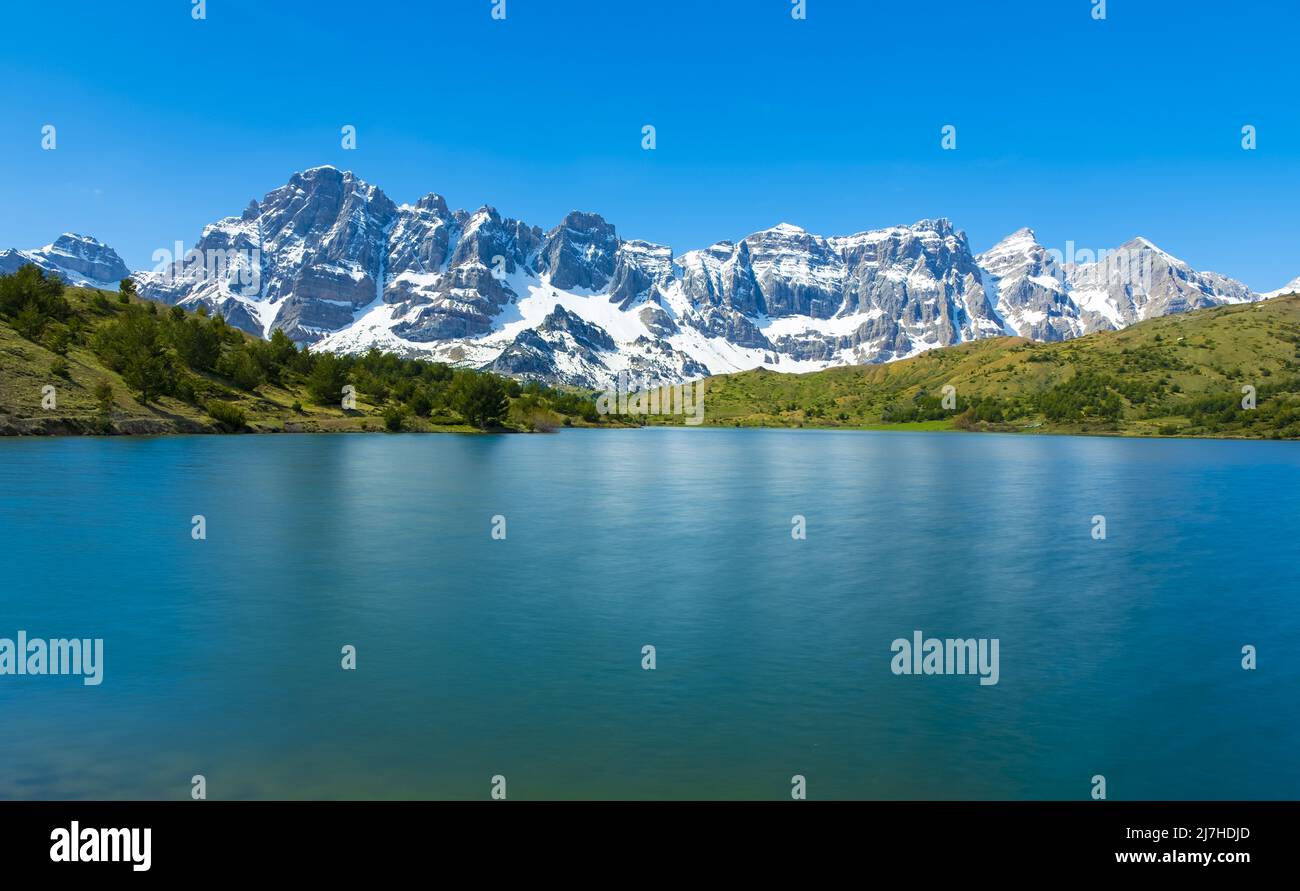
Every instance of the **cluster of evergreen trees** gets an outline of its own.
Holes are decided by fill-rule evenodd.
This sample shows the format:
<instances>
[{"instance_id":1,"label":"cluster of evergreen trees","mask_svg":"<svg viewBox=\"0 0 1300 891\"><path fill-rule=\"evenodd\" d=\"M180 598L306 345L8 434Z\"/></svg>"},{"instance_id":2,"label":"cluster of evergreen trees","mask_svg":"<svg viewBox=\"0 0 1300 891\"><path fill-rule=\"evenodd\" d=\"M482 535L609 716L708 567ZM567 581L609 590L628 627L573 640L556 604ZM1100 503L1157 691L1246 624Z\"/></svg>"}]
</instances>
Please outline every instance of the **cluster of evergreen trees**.
<instances>
[{"instance_id":1,"label":"cluster of evergreen trees","mask_svg":"<svg viewBox=\"0 0 1300 891\"><path fill-rule=\"evenodd\" d=\"M1001 423L1009 417L1023 414L1009 401L999 400L992 397L981 397L972 401L957 393L953 400L953 408L944 407L942 395L937 396L920 389L911 400L886 404L882 412L882 420L888 423L895 423L945 419L956 416L965 425L981 421Z\"/></svg>"},{"instance_id":2,"label":"cluster of evergreen trees","mask_svg":"<svg viewBox=\"0 0 1300 891\"><path fill-rule=\"evenodd\" d=\"M60 356L66 355L68 347L83 334L82 320L74 314L71 304L63 296L64 286L60 279L48 277L35 265L27 264L11 275L0 275L0 313L21 336L44 345Z\"/></svg>"},{"instance_id":3,"label":"cluster of evergreen trees","mask_svg":"<svg viewBox=\"0 0 1300 891\"><path fill-rule=\"evenodd\" d=\"M1257 408L1243 409L1241 393L1209 394L1193 397L1173 407L1170 413L1188 418L1188 427L1178 432L1224 433L1257 429L1270 431L1275 438L1300 438L1300 399L1295 394L1300 393L1300 376L1259 386L1257 394Z\"/></svg>"},{"instance_id":4,"label":"cluster of evergreen trees","mask_svg":"<svg viewBox=\"0 0 1300 891\"><path fill-rule=\"evenodd\" d=\"M1287 438L1300 436L1300 399L1293 395L1300 391L1300 378L1273 381L1259 387L1257 409L1243 410L1240 394L1234 389L1188 398L1178 396L1182 388L1165 378L1150 380L1132 375L1114 376L1091 370L1084 370L1040 393L1002 399L987 396L972 400L957 397L955 409L944 409L941 397L920 390L912 399L890 403L884 407L883 418L886 422L933 420L953 417L957 426L969 428L980 422L1001 423L1040 414L1051 422L1117 425L1126 418L1186 417L1187 426L1167 425L1161 428L1161 433L1226 433L1265 428ZM1146 361L1143 367L1163 371L1173 364L1159 359Z\"/></svg>"},{"instance_id":5,"label":"cluster of evergreen trees","mask_svg":"<svg viewBox=\"0 0 1300 891\"><path fill-rule=\"evenodd\" d=\"M485 429L505 424L513 403L524 419L575 416L594 422L598 417L593 400L580 394L561 392L537 383L524 384L492 374L372 350L361 357L309 352L277 329L267 341L252 339L201 306L196 313L136 299L134 281L123 279L116 301L97 291L84 315L77 313L64 295L64 282L29 264L12 275L0 276L0 312L21 335L64 356L73 344L87 345L107 367L119 374L140 403L148 404L166 395L204 409L226 427L239 430L245 423L242 411L225 401L241 392L252 393L265 384L305 391L310 401L322 406L343 407L346 387L352 385L358 398L382 409L386 427L399 430L411 416L445 424L466 423Z\"/></svg>"},{"instance_id":6,"label":"cluster of evergreen trees","mask_svg":"<svg viewBox=\"0 0 1300 891\"><path fill-rule=\"evenodd\" d=\"M1080 371L1071 378L1053 387L1037 397L1038 408L1047 419L1054 421L1075 421L1098 420L1114 423L1123 417L1123 403L1114 380L1107 376L1089 371Z\"/></svg>"},{"instance_id":7,"label":"cluster of evergreen trees","mask_svg":"<svg viewBox=\"0 0 1300 891\"><path fill-rule=\"evenodd\" d=\"M881 420L891 423L955 418L959 427L971 427L978 423L1002 423L1040 413L1051 421L1064 422L1096 421L1114 423L1122 419L1124 405L1121 394L1137 404L1149 396L1149 386L1140 382L1128 384L1133 393L1122 392L1124 385L1107 376L1085 371L1039 394L1028 394L1015 398L1000 398L987 395L972 399L957 394L952 408L944 408L942 397L923 390L919 391L909 400L892 402L884 407Z\"/></svg>"}]
</instances>

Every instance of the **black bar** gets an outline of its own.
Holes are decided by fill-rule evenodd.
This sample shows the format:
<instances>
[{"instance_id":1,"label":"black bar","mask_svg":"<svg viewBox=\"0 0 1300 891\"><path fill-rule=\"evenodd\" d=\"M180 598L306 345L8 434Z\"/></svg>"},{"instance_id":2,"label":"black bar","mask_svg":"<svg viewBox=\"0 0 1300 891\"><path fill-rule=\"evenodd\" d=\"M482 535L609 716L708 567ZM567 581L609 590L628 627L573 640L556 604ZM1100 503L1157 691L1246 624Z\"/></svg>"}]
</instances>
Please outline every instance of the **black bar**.
<instances>
[{"instance_id":1,"label":"black bar","mask_svg":"<svg viewBox=\"0 0 1300 891\"><path fill-rule=\"evenodd\" d=\"M210 879L276 875L333 880L434 870L445 878L469 870L490 879L496 869L533 875L672 875L680 878L716 869L736 875L811 877L835 866L869 877L877 870L915 870L918 878L951 873L971 876L1064 875L1102 871L1182 878L1194 874L1229 880L1252 866L1291 871L1300 802L997 802L547 803L512 801L465 803L409 802L197 802L13 802L0 804L0 853L6 873L36 871L50 877ZM129 850L116 862L54 861L52 835L75 822L78 829L149 828L149 869L135 870ZM1119 862L1133 855L1154 856L1154 862Z\"/></svg>"}]
</instances>

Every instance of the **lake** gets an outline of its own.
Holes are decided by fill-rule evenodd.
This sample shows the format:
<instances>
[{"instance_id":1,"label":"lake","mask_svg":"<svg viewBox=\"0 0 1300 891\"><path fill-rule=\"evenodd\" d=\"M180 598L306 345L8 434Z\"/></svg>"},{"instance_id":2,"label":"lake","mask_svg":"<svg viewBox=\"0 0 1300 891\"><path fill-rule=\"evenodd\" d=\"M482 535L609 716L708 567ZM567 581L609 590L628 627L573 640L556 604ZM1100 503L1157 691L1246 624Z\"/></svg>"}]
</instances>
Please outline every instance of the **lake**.
<instances>
[{"instance_id":1,"label":"lake","mask_svg":"<svg viewBox=\"0 0 1300 891\"><path fill-rule=\"evenodd\" d=\"M808 798L1088 799L1093 775L1104 775L1110 799L1300 798L1300 559L1300 443L1180 441L1004 435L784 430L642 429L511 436L377 435L26 439L0 441L0 536L4 550L0 637L103 638L102 684L65 676L0 676L0 798L190 798L191 776L204 775L209 798L487 798L493 776L506 776L509 798L789 798L792 775L806 776ZM999 640L999 682L952 674L895 675L891 643L920 630L926 637ZM342 647L356 647L356 670L342 669ZM1246 645L1257 648L1258 669L1242 669ZM206 540L192 538L193 516L205 518ZM644 646L654 646L655 670L642 669ZM806 539L792 538L795 514L804 518Z\"/></svg>"}]
</instances>

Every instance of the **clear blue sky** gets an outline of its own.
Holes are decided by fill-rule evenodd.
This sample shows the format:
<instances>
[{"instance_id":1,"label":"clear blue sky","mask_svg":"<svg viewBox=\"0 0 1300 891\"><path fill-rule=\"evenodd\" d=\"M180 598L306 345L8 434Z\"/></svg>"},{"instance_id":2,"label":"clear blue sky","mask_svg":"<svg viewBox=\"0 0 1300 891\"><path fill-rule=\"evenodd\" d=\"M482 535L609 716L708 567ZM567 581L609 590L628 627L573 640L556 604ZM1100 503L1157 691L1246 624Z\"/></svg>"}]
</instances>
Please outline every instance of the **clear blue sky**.
<instances>
[{"instance_id":1,"label":"clear blue sky","mask_svg":"<svg viewBox=\"0 0 1300 891\"><path fill-rule=\"evenodd\" d=\"M189 0L14 2L5 3L5 48L0 54L0 246L38 247L65 230L91 234L115 246L132 268L147 267L154 249L194 241L204 223L232 214L303 168L326 163L353 170L401 203L437 190L456 208L487 204L546 229L573 208L600 211L623 235L668 243L678 252L787 221L822 234L838 234L943 215L967 232L977 251L1025 224L1049 247L1112 247L1140 233L1191 263L1269 290L1300 274L1300 123L1295 4L1273 0L1108 0L1106 21L1091 18L1091 0L807 0L807 20L793 20L790 0L507 0L505 21L491 19L492 0L208 0L206 21L192 20ZM346 123L358 127L358 149L342 150L339 130ZM940 150L940 128L957 126L957 151ZM41 126L57 126L58 148L41 151ZM642 125L657 126L658 149L641 150ZM1244 124L1258 127L1258 150L1240 148Z\"/></svg>"}]
</instances>

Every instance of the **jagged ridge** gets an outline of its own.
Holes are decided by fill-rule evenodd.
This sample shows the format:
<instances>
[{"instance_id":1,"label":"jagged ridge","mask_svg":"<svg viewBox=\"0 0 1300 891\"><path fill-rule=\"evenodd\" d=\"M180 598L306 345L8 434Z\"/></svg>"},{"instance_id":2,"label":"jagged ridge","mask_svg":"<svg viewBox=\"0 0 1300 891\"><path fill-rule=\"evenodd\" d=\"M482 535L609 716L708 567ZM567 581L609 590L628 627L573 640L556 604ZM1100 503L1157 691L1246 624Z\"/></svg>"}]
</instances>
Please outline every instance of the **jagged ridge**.
<instances>
[{"instance_id":1,"label":"jagged ridge","mask_svg":"<svg viewBox=\"0 0 1300 891\"><path fill-rule=\"evenodd\" d=\"M786 224L675 257L669 247L623 238L598 214L574 211L548 232L488 208L452 211L437 193L400 206L354 174L326 166L303 171L236 215L207 226L186 258L137 276L142 296L168 304L205 305L245 330L265 337L276 328L317 349L356 353L374 347L558 383L603 387L621 370L646 380L669 381L758 367L789 371L892 361L939 347L1008 333L1055 341L1192 309L1264 298L1223 275L1195 270L1144 239L1133 239L1109 256L1062 258L1043 248L1030 229L1021 229L981 254L973 253L964 234L942 218L839 237L823 237Z\"/></svg>"}]
</instances>

